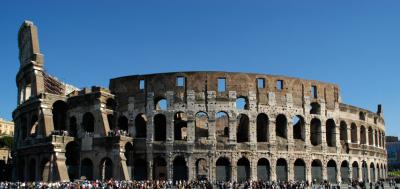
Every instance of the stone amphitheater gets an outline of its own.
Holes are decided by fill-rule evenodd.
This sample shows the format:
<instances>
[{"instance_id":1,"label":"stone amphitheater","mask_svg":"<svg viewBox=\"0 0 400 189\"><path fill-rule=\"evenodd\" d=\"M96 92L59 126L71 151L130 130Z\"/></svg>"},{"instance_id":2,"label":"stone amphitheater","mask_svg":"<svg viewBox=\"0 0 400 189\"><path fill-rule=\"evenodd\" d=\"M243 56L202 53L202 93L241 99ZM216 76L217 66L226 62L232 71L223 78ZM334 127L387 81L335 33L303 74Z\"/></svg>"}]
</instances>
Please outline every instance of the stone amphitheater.
<instances>
[{"instance_id":1,"label":"stone amphitheater","mask_svg":"<svg viewBox=\"0 0 400 189\"><path fill-rule=\"evenodd\" d=\"M20 66L16 79L18 90L18 105L13 114L15 125L15 147L13 153L14 164L13 179L23 181L64 181L78 179L162 180L194 180L198 179L243 181L248 180L323 180L347 182L351 179L373 181L387 177L387 160L384 140L385 136L384 120L382 107L378 105L376 113L343 103L340 96L340 87L334 84L289 77L250 73L214 72L178 72L128 76L111 79L109 88L95 87L80 89L62 82L45 72L43 56L39 49L37 29L33 22L25 21L21 26L18 36Z\"/></svg>"}]
</instances>

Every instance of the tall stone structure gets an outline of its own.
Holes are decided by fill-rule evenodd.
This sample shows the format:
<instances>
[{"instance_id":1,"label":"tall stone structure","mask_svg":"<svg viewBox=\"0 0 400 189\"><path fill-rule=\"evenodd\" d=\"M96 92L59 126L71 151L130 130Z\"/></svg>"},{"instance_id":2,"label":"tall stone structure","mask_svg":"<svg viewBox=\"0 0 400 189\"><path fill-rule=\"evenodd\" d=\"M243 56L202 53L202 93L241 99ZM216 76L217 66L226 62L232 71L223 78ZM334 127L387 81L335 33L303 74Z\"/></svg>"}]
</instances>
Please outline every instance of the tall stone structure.
<instances>
[{"instance_id":1,"label":"tall stone structure","mask_svg":"<svg viewBox=\"0 0 400 189\"><path fill-rule=\"evenodd\" d=\"M373 112L342 103L338 85L289 77L249 73L215 72L179 72L129 76L111 79L109 89L94 87L79 90L72 86L61 82L46 73L43 69L43 58L39 49L36 27L30 22L25 22L21 27L19 35L20 58L21 66L16 78L19 92L18 105L13 114L16 125L14 157L16 161L14 179L19 180L42 180L46 181L69 180L83 177L89 179L106 179L111 178L128 180L159 179L184 180L206 179L211 180L320 180L324 179L332 181L355 179L375 181L379 178L385 178L387 173L387 162L384 137L385 133L383 113L381 105Z\"/></svg>"}]
</instances>

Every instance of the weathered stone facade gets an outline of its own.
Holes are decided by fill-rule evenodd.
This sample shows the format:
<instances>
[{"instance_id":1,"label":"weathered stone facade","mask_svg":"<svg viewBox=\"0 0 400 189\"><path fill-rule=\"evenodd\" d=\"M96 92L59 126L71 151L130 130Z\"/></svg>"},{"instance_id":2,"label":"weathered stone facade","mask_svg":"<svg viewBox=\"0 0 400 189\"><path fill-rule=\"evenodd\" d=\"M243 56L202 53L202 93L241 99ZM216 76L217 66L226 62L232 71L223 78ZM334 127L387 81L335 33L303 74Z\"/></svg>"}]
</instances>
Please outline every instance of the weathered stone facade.
<instances>
[{"instance_id":1,"label":"weathered stone facade","mask_svg":"<svg viewBox=\"0 0 400 189\"><path fill-rule=\"evenodd\" d=\"M94 87L88 89L78 90L55 79L44 72L42 55L39 50L36 27L31 22L25 22L21 27L19 38L21 68L17 75L17 83L19 91L19 105L13 114L16 125L15 150L13 154L16 159L14 179L19 180L68 180L84 176L90 179L104 179L112 177L118 179L169 179L178 180L182 179L237 180L254 179L273 180L315 180L327 179L333 182L340 180L346 182L350 178L365 180L375 180L386 177L387 164L386 151L384 147L384 120L381 105L376 113L341 103L339 86L332 84L287 77L261 74L221 72L180 72L130 76L111 79L109 89ZM27 42L31 48L27 49Z\"/></svg>"},{"instance_id":2,"label":"weathered stone facade","mask_svg":"<svg viewBox=\"0 0 400 189\"><path fill-rule=\"evenodd\" d=\"M8 121L4 119L0 118L0 136L3 135L13 136L14 134L14 123L12 121Z\"/></svg>"}]
</instances>

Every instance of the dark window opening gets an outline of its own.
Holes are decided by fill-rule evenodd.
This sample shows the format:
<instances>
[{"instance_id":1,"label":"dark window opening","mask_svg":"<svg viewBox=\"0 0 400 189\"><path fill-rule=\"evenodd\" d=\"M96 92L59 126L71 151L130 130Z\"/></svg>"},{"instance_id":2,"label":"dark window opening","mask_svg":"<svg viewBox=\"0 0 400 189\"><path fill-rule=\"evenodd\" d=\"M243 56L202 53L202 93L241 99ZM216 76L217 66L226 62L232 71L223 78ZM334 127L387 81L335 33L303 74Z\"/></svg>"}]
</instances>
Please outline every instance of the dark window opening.
<instances>
[{"instance_id":1,"label":"dark window opening","mask_svg":"<svg viewBox=\"0 0 400 189\"><path fill-rule=\"evenodd\" d=\"M336 145L336 127L335 123L333 119L328 119L326 123L326 135L327 145L330 147L335 147Z\"/></svg>"},{"instance_id":2,"label":"dark window opening","mask_svg":"<svg viewBox=\"0 0 400 189\"><path fill-rule=\"evenodd\" d=\"M187 140L187 118L186 114L182 112L179 112L175 114L174 119L174 140Z\"/></svg>"},{"instance_id":3,"label":"dark window opening","mask_svg":"<svg viewBox=\"0 0 400 189\"><path fill-rule=\"evenodd\" d=\"M277 80L276 83L276 89L279 91L283 90L284 86L283 80Z\"/></svg>"},{"instance_id":4,"label":"dark window opening","mask_svg":"<svg viewBox=\"0 0 400 189\"><path fill-rule=\"evenodd\" d=\"M154 140L157 141L165 141L166 139L166 118L165 116L161 114L158 114L154 116Z\"/></svg>"},{"instance_id":5,"label":"dark window opening","mask_svg":"<svg viewBox=\"0 0 400 189\"><path fill-rule=\"evenodd\" d=\"M262 89L266 88L265 87L265 79L263 78L257 78L257 88Z\"/></svg>"},{"instance_id":6,"label":"dark window opening","mask_svg":"<svg viewBox=\"0 0 400 189\"><path fill-rule=\"evenodd\" d=\"M293 137L294 139L298 139L304 141L305 141L305 123L303 117L302 117L298 115L294 117L293 118Z\"/></svg>"},{"instance_id":7,"label":"dark window opening","mask_svg":"<svg viewBox=\"0 0 400 189\"><path fill-rule=\"evenodd\" d=\"M311 134L310 136L311 144L315 146L320 145L322 141L321 130L321 123L319 119L315 118L311 120L311 125L310 123L311 131L310 129Z\"/></svg>"},{"instance_id":8,"label":"dark window opening","mask_svg":"<svg viewBox=\"0 0 400 189\"><path fill-rule=\"evenodd\" d=\"M268 116L266 114L262 113L257 116L257 142L268 142L269 122Z\"/></svg>"},{"instance_id":9,"label":"dark window opening","mask_svg":"<svg viewBox=\"0 0 400 189\"><path fill-rule=\"evenodd\" d=\"M218 92L225 92L226 90L226 78L218 78L218 85L217 89L218 87Z\"/></svg>"},{"instance_id":10,"label":"dark window opening","mask_svg":"<svg viewBox=\"0 0 400 189\"><path fill-rule=\"evenodd\" d=\"M321 107L319 103L315 102L314 102L310 104L311 108L310 110L310 114L315 114L320 115L321 113Z\"/></svg>"},{"instance_id":11,"label":"dark window opening","mask_svg":"<svg viewBox=\"0 0 400 189\"><path fill-rule=\"evenodd\" d=\"M82 121L83 127L85 132L92 133L94 132L94 116L89 112L88 112L84 114L83 119L83 123Z\"/></svg>"},{"instance_id":12,"label":"dark window opening","mask_svg":"<svg viewBox=\"0 0 400 189\"><path fill-rule=\"evenodd\" d=\"M144 81L143 79L139 81L139 90L144 90L145 88L145 79Z\"/></svg>"},{"instance_id":13,"label":"dark window opening","mask_svg":"<svg viewBox=\"0 0 400 189\"><path fill-rule=\"evenodd\" d=\"M218 112L216 115L216 132L217 142L223 142L221 143L227 142L227 140L229 136L229 118L227 113L223 112Z\"/></svg>"},{"instance_id":14,"label":"dark window opening","mask_svg":"<svg viewBox=\"0 0 400 189\"><path fill-rule=\"evenodd\" d=\"M137 138L146 138L147 134L147 119L145 115L143 114L138 114L135 119L135 123L136 135Z\"/></svg>"},{"instance_id":15,"label":"dark window opening","mask_svg":"<svg viewBox=\"0 0 400 189\"><path fill-rule=\"evenodd\" d=\"M185 77L179 76L178 76L176 81L176 85L179 87L184 87L185 85Z\"/></svg>"},{"instance_id":16,"label":"dark window opening","mask_svg":"<svg viewBox=\"0 0 400 189\"><path fill-rule=\"evenodd\" d=\"M285 116L286 115L281 114L277 116L276 121L276 136L279 137L287 139L287 120Z\"/></svg>"},{"instance_id":17,"label":"dark window opening","mask_svg":"<svg viewBox=\"0 0 400 189\"><path fill-rule=\"evenodd\" d=\"M195 117L195 136L196 140L201 139L199 138L207 137L209 136L208 131L208 115L204 112L198 112Z\"/></svg>"},{"instance_id":18,"label":"dark window opening","mask_svg":"<svg viewBox=\"0 0 400 189\"><path fill-rule=\"evenodd\" d=\"M317 86L314 86L314 84L311 88L311 93L313 98L317 98L318 96Z\"/></svg>"},{"instance_id":19,"label":"dark window opening","mask_svg":"<svg viewBox=\"0 0 400 189\"><path fill-rule=\"evenodd\" d=\"M119 129L124 131L128 131L128 121L127 117L123 116L120 116L118 120L118 127Z\"/></svg>"},{"instance_id":20,"label":"dark window opening","mask_svg":"<svg viewBox=\"0 0 400 189\"><path fill-rule=\"evenodd\" d=\"M246 97L238 97L236 100L236 108L239 110L247 110L249 109L249 105L248 100Z\"/></svg>"},{"instance_id":21,"label":"dark window opening","mask_svg":"<svg viewBox=\"0 0 400 189\"><path fill-rule=\"evenodd\" d=\"M244 114L240 114L238 117L237 122L238 120L237 133L237 142L240 143L245 142L249 142L249 120L248 116Z\"/></svg>"}]
</instances>

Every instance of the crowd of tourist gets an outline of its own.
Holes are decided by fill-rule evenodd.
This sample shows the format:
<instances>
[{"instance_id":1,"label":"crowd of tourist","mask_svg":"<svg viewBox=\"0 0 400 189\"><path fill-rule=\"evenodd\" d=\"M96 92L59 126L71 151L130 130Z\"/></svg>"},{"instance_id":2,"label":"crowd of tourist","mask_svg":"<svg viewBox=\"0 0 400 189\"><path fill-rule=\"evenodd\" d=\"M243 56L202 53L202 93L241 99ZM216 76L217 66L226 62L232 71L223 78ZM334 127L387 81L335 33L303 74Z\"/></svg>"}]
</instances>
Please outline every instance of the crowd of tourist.
<instances>
[{"instance_id":1,"label":"crowd of tourist","mask_svg":"<svg viewBox=\"0 0 400 189\"><path fill-rule=\"evenodd\" d=\"M122 181L113 180L103 181L98 180L94 181L80 180L81 181L69 182L56 182L52 183L40 182L0 182L0 189L12 188L19 189L97 189L115 189L119 188L124 189L213 189L211 188L220 189L340 189L341 184L332 184L328 181L316 182L315 180L311 182L305 181L298 182L292 181L279 182L259 181L233 182L220 182L222 181L214 182L209 182L205 180L201 181L193 181L189 182L185 181ZM370 183L361 182L354 180L348 185L348 189L384 189L384 181L379 181L375 183L369 182ZM397 184L393 181L389 181L389 188L397 188Z\"/></svg>"}]
</instances>

